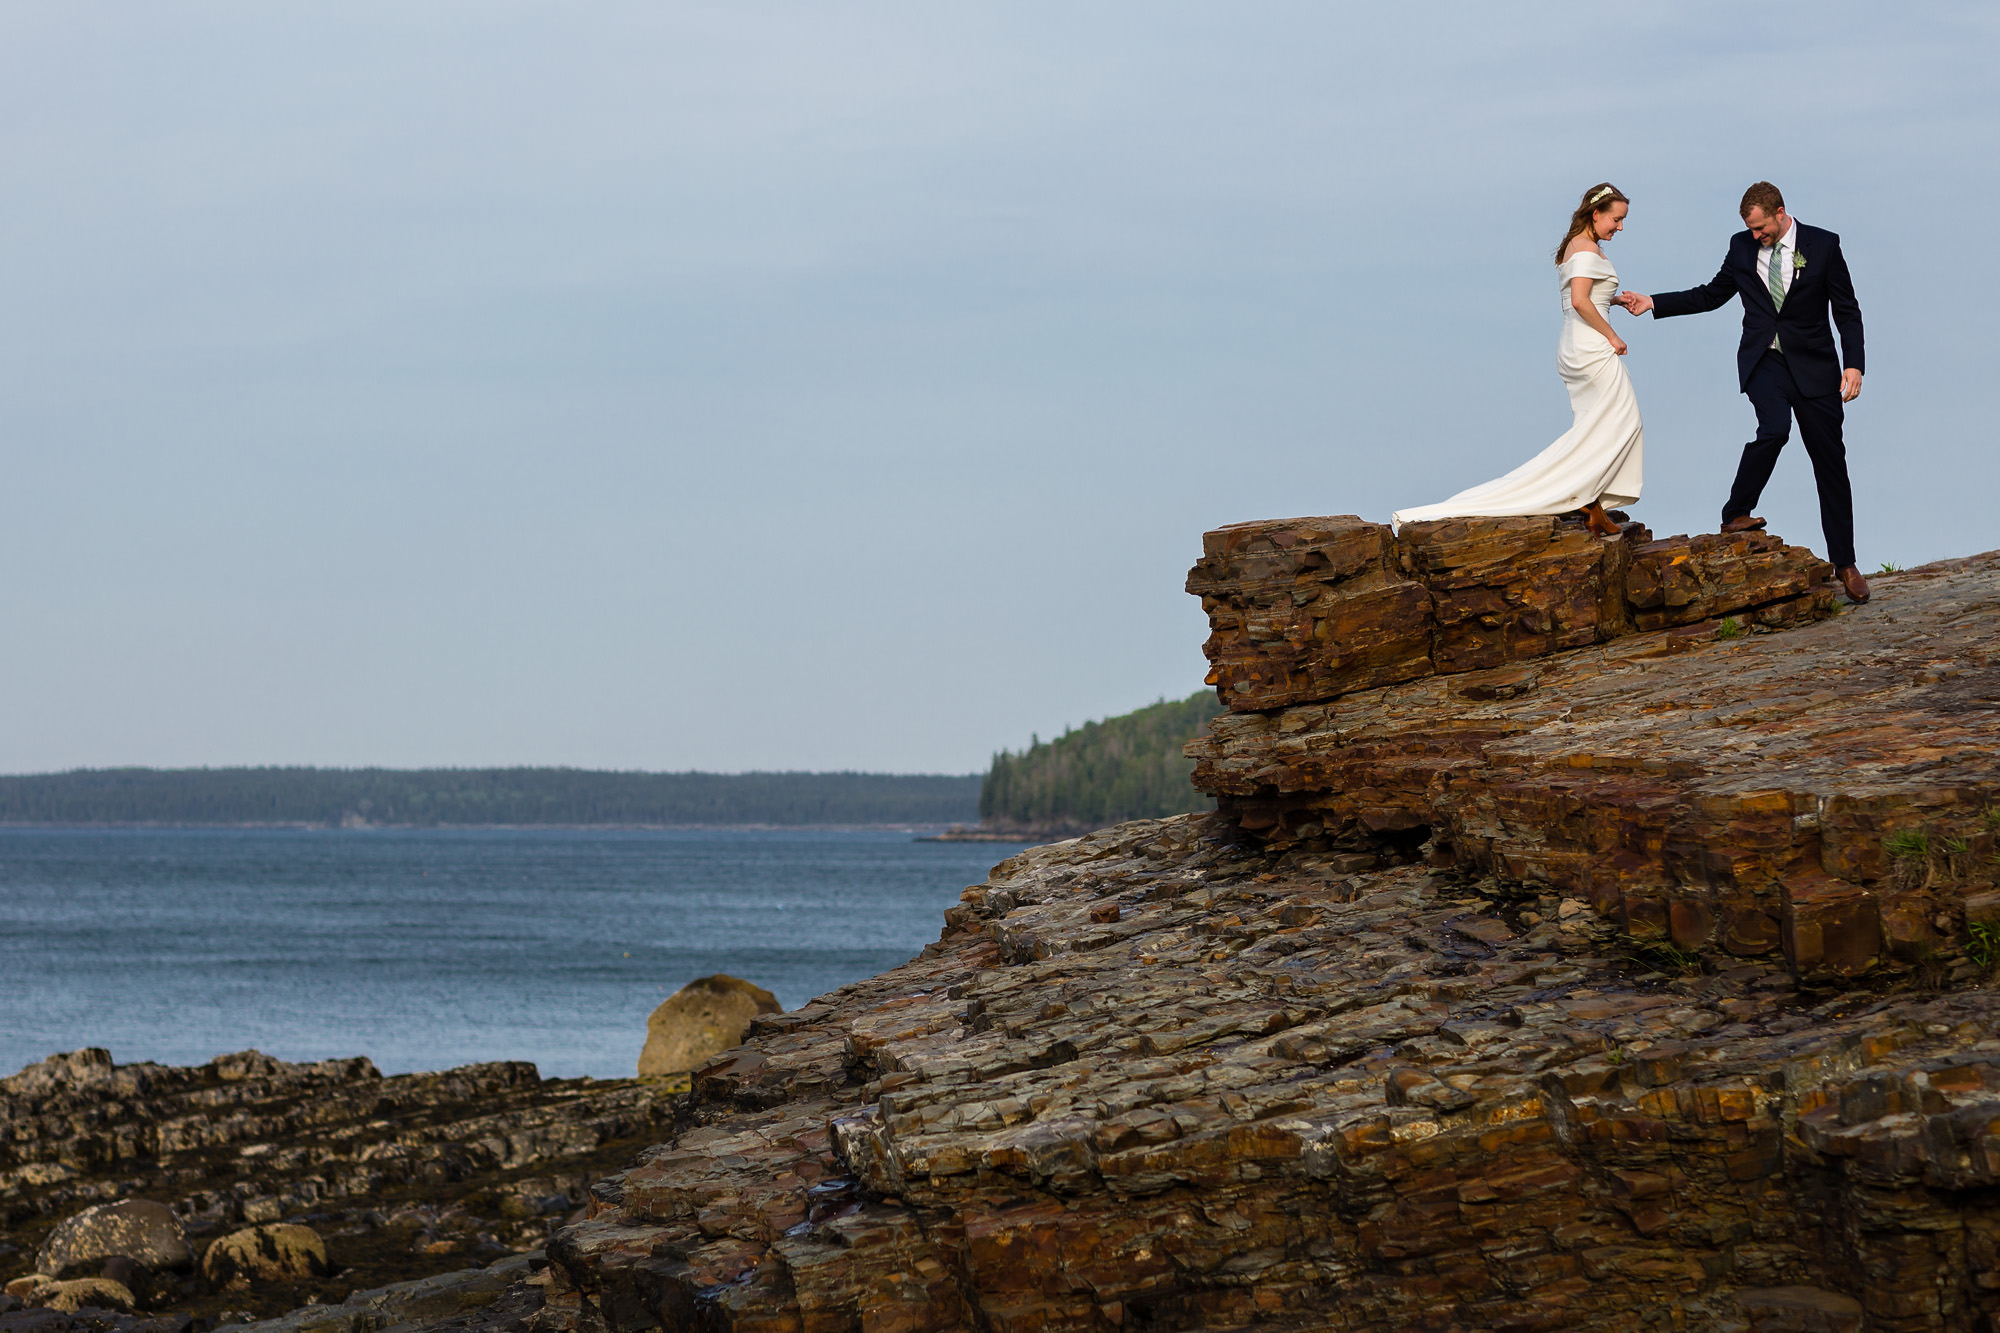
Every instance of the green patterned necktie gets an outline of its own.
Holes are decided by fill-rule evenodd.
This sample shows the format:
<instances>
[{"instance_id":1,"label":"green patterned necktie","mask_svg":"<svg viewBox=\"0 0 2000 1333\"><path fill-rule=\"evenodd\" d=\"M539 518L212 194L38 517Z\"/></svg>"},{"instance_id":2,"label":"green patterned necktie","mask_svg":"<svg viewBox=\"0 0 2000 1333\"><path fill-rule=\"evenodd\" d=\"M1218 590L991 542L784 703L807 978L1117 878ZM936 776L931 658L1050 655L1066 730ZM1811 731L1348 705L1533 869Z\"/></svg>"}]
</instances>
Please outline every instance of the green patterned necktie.
<instances>
[{"instance_id":1,"label":"green patterned necktie","mask_svg":"<svg viewBox=\"0 0 2000 1333\"><path fill-rule=\"evenodd\" d=\"M1768 282L1770 294L1775 307L1781 311L1786 296L1782 273L1782 264L1783 256L1781 243L1774 243L1771 249L1770 269ZM1778 338L1775 334L1771 346L1775 350L1782 350Z\"/></svg>"}]
</instances>

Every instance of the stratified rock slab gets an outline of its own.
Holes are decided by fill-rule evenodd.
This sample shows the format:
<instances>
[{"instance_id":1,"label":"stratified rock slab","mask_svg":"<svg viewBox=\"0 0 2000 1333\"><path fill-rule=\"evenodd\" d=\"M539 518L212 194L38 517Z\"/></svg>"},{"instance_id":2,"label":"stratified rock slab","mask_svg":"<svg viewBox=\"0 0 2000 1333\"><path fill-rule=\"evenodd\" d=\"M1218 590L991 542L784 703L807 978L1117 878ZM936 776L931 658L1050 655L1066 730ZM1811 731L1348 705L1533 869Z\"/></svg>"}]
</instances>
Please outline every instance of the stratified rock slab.
<instances>
[{"instance_id":1,"label":"stratified rock slab","mask_svg":"<svg viewBox=\"0 0 2000 1333\"><path fill-rule=\"evenodd\" d=\"M2000 552L1883 578L1869 606L1781 634L1719 638L1712 623L1619 637L1607 644L1483 671L1429 679L1260 714L1224 714L1191 746L1196 782L1237 825L1275 842L1322 840L1357 852L1431 840L1434 855L1587 898L1630 930L1751 958L1782 949L1800 974L1856 974L1893 959L1917 964L1964 924L1965 900L1991 890L2000 764ZM1806 589L1765 608L1797 608L1818 593L1784 548L1702 538L1672 556L1663 542L1636 547L1628 586L1647 589L1640 617L1708 614L1743 599L1742 587Z\"/></svg>"},{"instance_id":2,"label":"stratified rock slab","mask_svg":"<svg viewBox=\"0 0 2000 1333\"><path fill-rule=\"evenodd\" d=\"M1245 1328L1349 1330L1860 1328L1986 1328L2000 1313L2000 1047L1997 994L1798 996L1783 970L1751 963L1706 976L1637 956L1578 899L1547 890L1510 898L1419 865L1350 874L1342 854L1245 846L1218 816L1138 823L1018 855L964 895L941 941L911 964L753 1025L750 1041L697 1074L692 1119L630 1170L596 1187L596 1214L556 1238L541 1330L755 1329L1050 1330ZM1973 964L1945 950L1945 965L1969 979Z\"/></svg>"},{"instance_id":3,"label":"stratified rock slab","mask_svg":"<svg viewBox=\"0 0 2000 1333\"><path fill-rule=\"evenodd\" d=\"M1213 630L1205 650L1214 667L1210 679L1229 708L1281 706L1431 675L1432 597L1421 584L1402 576L1394 557L1393 537L1388 527L1351 516L1239 524L1204 534L1204 556L1188 575L1186 590L1201 597Z\"/></svg>"},{"instance_id":4,"label":"stratified rock slab","mask_svg":"<svg viewBox=\"0 0 2000 1333\"><path fill-rule=\"evenodd\" d=\"M1586 530L1541 517L1448 519L1406 525L1396 539L1398 560L1431 594L1433 609L1433 660L1439 674L1470 671L1598 643L1632 631L1623 598L1624 576L1631 563L1632 541L1595 537ZM1633 536L1644 536L1635 524Z\"/></svg>"},{"instance_id":5,"label":"stratified rock slab","mask_svg":"<svg viewBox=\"0 0 2000 1333\"><path fill-rule=\"evenodd\" d=\"M1783 628L1826 618L1834 612L1835 600L1831 567L1809 551L1762 532L1710 534L1643 542L1634 547L1625 580L1625 601L1634 629L1651 630L1690 625L1733 615L1745 623L1770 628Z\"/></svg>"},{"instance_id":6,"label":"stratified rock slab","mask_svg":"<svg viewBox=\"0 0 2000 1333\"><path fill-rule=\"evenodd\" d=\"M1204 555L1187 576L1187 591L1201 597L1210 621L1210 681L1232 711L1259 711L1312 702L1437 674L1473 671L1618 639L1634 632L1737 617L1746 624L1777 628L1826 617L1835 605L1830 566L1805 550L1760 532L1653 540L1640 524L1611 540L1550 517L1449 519L1405 525L1401 532L1348 515L1237 524L1204 534Z\"/></svg>"},{"instance_id":7,"label":"stratified rock slab","mask_svg":"<svg viewBox=\"0 0 2000 1333\"><path fill-rule=\"evenodd\" d=\"M1131 824L1015 856L966 893L922 959L786 1014L753 1019L747 1043L695 1072L690 1119L631 1169L595 1187L595 1214L556 1237L539 1331L1243 1329L1986 1329L2000 1324L2000 1010L2000 890L1994 883L2000 773L2000 554L1883 580L1875 605L1835 618L1823 563L1770 537L1597 540L1544 520L1481 520L1386 530L1343 517L1219 530L1189 580L1210 611L1216 681L1235 708L1188 748L1216 815Z\"/></svg>"}]
</instances>

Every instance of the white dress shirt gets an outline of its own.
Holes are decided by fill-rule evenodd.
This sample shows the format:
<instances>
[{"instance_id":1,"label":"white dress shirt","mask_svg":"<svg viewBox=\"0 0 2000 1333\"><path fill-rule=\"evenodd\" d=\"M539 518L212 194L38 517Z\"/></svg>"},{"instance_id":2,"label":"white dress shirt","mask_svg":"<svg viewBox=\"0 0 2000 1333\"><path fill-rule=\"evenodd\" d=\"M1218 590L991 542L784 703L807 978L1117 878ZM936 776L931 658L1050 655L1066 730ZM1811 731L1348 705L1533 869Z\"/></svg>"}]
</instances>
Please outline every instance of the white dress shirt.
<instances>
[{"instance_id":1,"label":"white dress shirt","mask_svg":"<svg viewBox=\"0 0 2000 1333\"><path fill-rule=\"evenodd\" d=\"M1788 294L1796 272L1792 257L1796 254L1796 221L1792 220L1783 236L1774 244L1761 250L1757 266L1758 275L1768 291L1772 274L1771 265L1779 265L1778 274L1780 289ZM1774 334L1770 347L1779 349L1779 338Z\"/></svg>"},{"instance_id":2,"label":"white dress shirt","mask_svg":"<svg viewBox=\"0 0 2000 1333\"><path fill-rule=\"evenodd\" d=\"M1792 260L1797 251L1796 240L1797 224L1793 219L1784 235L1773 245L1764 249L1760 255L1758 268L1759 276L1768 291L1771 277L1770 265L1776 263L1780 265L1780 288L1788 294L1795 272Z\"/></svg>"}]
</instances>

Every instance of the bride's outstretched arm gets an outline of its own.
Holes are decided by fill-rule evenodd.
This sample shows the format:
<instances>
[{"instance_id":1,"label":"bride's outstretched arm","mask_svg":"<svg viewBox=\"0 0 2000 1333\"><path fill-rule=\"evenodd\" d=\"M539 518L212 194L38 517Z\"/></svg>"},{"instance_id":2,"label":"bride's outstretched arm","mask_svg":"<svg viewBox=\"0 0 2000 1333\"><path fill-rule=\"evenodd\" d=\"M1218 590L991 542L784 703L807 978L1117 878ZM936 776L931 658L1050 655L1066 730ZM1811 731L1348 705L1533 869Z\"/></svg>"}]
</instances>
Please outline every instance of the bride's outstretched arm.
<instances>
[{"instance_id":1,"label":"bride's outstretched arm","mask_svg":"<svg viewBox=\"0 0 2000 1333\"><path fill-rule=\"evenodd\" d=\"M1591 299L1592 279L1585 277L1575 277L1570 280L1570 292L1572 307L1583 321L1606 338L1619 356L1627 353L1627 345L1615 332Z\"/></svg>"}]
</instances>

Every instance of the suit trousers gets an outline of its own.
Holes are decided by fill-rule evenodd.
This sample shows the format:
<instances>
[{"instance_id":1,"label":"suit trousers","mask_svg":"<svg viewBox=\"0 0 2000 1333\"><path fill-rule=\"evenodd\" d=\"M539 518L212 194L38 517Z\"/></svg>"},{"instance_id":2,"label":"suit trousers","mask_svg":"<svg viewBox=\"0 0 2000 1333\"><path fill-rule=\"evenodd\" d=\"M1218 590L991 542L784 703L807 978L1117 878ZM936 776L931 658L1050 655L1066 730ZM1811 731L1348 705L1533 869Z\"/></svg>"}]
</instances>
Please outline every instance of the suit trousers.
<instances>
[{"instance_id":1,"label":"suit trousers","mask_svg":"<svg viewBox=\"0 0 2000 1333\"><path fill-rule=\"evenodd\" d=\"M1745 445L1731 491L1722 511L1724 522L1752 513L1787 441L1794 416L1814 470L1828 557L1837 569L1855 565L1852 494L1846 463L1843 436L1844 409L1839 395L1807 396L1800 390L1782 353L1768 349L1752 372L1745 390L1757 417L1756 437Z\"/></svg>"}]
</instances>

